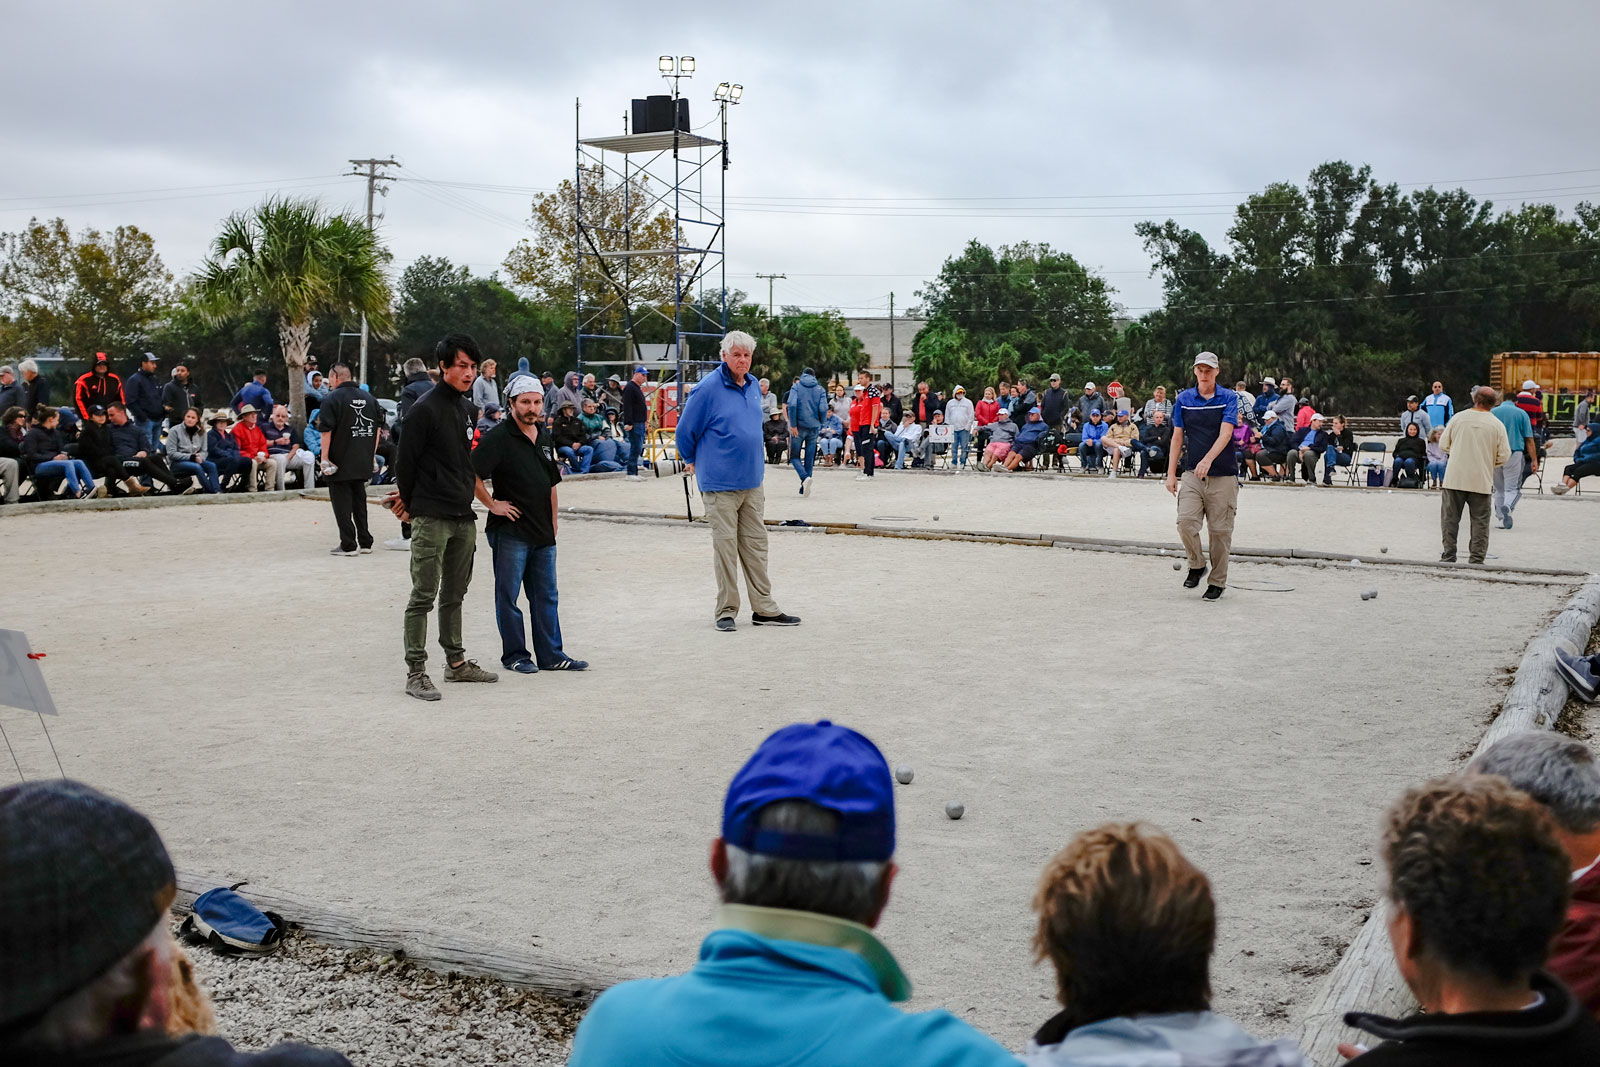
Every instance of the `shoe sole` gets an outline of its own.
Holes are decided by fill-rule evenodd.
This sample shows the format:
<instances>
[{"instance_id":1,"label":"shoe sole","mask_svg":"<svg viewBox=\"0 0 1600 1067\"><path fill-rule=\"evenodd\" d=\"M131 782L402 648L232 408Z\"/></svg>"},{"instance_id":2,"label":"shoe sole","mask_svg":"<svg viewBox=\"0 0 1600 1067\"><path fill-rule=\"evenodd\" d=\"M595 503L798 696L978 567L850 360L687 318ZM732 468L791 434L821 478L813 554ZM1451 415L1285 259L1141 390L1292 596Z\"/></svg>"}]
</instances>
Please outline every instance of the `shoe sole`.
<instances>
[{"instance_id":1,"label":"shoe sole","mask_svg":"<svg viewBox=\"0 0 1600 1067\"><path fill-rule=\"evenodd\" d=\"M498 677L493 677L477 679L461 678L454 678L446 676L442 680L447 683L467 684L474 683L489 684L498 682Z\"/></svg>"},{"instance_id":2,"label":"shoe sole","mask_svg":"<svg viewBox=\"0 0 1600 1067\"><path fill-rule=\"evenodd\" d=\"M1595 704L1600 693L1586 685L1582 679L1576 675L1565 661L1557 657L1557 664L1558 672L1567 684L1572 695L1587 704Z\"/></svg>"},{"instance_id":3,"label":"shoe sole","mask_svg":"<svg viewBox=\"0 0 1600 1067\"><path fill-rule=\"evenodd\" d=\"M407 695L417 699L430 702L442 700L442 694L435 690L418 692L414 692L409 689L405 691Z\"/></svg>"},{"instance_id":4,"label":"shoe sole","mask_svg":"<svg viewBox=\"0 0 1600 1067\"><path fill-rule=\"evenodd\" d=\"M785 622L769 620L752 620L752 625L759 626L794 626L799 625L799 622Z\"/></svg>"}]
</instances>

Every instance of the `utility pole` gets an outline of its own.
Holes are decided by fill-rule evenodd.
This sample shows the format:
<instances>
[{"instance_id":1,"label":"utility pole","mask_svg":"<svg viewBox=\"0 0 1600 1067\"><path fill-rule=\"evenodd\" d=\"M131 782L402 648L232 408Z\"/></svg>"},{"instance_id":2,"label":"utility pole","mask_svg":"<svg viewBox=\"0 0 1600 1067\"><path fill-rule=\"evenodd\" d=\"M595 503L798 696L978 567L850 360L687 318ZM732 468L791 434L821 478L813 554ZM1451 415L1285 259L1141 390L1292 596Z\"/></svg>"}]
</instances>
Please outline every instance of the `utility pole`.
<instances>
[{"instance_id":1,"label":"utility pole","mask_svg":"<svg viewBox=\"0 0 1600 1067\"><path fill-rule=\"evenodd\" d=\"M774 273L764 274L757 272L755 276L759 279L765 279L769 281L769 319L773 317L773 283L775 279L786 279L786 274L778 273Z\"/></svg>"},{"instance_id":2,"label":"utility pole","mask_svg":"<svg viewBox=\"0 0 1600 1067\"><path fill-rule=\"evenodd\" d=\"M349 161L356 168L366 167L365 171L358 169L348 172L349 176L365 177L367 181L367 201L366 218L369 231L373 230L374 218L374 200L375 192L387 196L387 188L376 183L392 181L393 177L378 172L378 167L401 166L394 158L381 159L353 159ZM367 384L369 331L366 315L363 313L361 322L359 384Z\"/></svg>"},{"instance_id":3,"label":"utility pole","mask_svg":"<svg viewBox=\"0 0 1600 1067\"><path fill-rule=\"evenodd\" d=\"M890 366L890 383L892 387L895 383L895 372L896 366L894 324L894 295L892 291L889 295L889 332L891 361Z\"/></svg>"}]
</instances>

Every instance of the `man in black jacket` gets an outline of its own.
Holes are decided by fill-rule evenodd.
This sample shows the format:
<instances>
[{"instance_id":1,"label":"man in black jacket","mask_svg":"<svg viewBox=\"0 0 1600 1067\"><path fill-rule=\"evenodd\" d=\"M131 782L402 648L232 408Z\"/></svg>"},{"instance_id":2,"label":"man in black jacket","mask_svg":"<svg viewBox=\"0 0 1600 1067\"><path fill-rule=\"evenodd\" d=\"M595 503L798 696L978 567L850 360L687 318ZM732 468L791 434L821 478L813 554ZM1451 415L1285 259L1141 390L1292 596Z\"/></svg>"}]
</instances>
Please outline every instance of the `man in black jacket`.
<instances>
[{"instance_id":1,"label":"man in black jacket","mask_svg":"<svg viewBox=\"0 0 1600 1067\"><path fill-rule=\"evenodd\" d=\"M1423 1010L1400 1021L1355 1011L1345 1015L1345 1023L1385 1040L1373 1050L1342 1043L1338 1050L1361 1066L1483 1067L1600 1064L1600 1026L1563 985L1542 971L1552 939L1563 925L1572 872L1568 857L1556 839L1550 815L1540 804L1498 776L1470 773L1434 781L1407 793L1389 812L1382 848L1388 873L1388 935L1400 973Z\"/></svg>"},{"instance_id":2,"label":"man in black jacket","mask_svg":"<svg viewBox=\"0 0 1600 1067\"><path fill-rule=\"evenodd\" d=\"M398 518L412 524L411 555L412 591L405 610L404 637L408 695L430 701L442 699L425 670L427 621L437 599L439 619L439 642L446 655L446 682L496 682L498 677L465 657L462 633L462 606L470 580L477 533L472 507L476 478L471 463L473 412L470 396L480 354L474 339L464 334L450 334L434 349L441 380L410 407L399 443L395 492L388 501Z\"/></svg>"},{"instance_id":3,"label":"man in black jacket","mask_svg":"<svg viewBox=\"0 0 1600 1067\"><path fill-rule=\"evenodd\" d=\"M329 489L330 497L340 535L340 542L331 554L343 556L370 553L374 545L367 523L366 484L373 474L379 429L386 416L376 398L355 384L350 366L340 363L331 367L328 378L334 386L320 404L317 424L321 435L321 474Z\"/></svg>"},{"instance_id":4,"label":"man in black jacket","mask_svg":"<svg viewBox=\"0 0 1600 1067\"><path fill-rule=\"evenodd\" d=\"M646 368L640 364L635 369L629 382L622 387L620 420L628 436L629 456L627 463L627 480L639 480L639 465L644 449L648 419L647 402L642 387L648 379Z\"/></svg>"},{"instance_id":5,"label":"man in black jacket","mask_svg":"<svg viewBox=\"0 0 1600 1067\"><path fill-rule=\"evenodd\" d=\"M187 410L191 408L203 411L200 395L185 364L180 363L174 367L171 380L162 388L161 403L164 416L169 426L181 423Z\"/></svg>"},{"instance_id":6,"label":"man in black jacket","mask_svg":"<svg viewBox=\"0 0 1600 1067\"><path fill-rule=\"evenodd\" d=\"M139 493L137 478L144 476L167 487L170 492L175 489L176 479L163 458L149 448L147 434L133 422L125 405L114 402L106 408L110 421L110 439L115 462L131 490Z\"/></svg>"},{"instance_id":7,"label":"man in black jacket","mask_svg":"<svg viewBox=\"0 0 1600 1067\"><path fill-rule=\"evenodd\" d=\"M1141 429L1138 437L1132 446L1140 455L1139 478L1143 478L1152 466L1160 473L1165 471L1167 458L1171 451L1172 427L1167 421L1165 412L1158 409L1153 411L1149 420Z\"/></svg>"},{"instance_id":8,"label":"man in black jacket","mask_svg":"<svg viewBox=\"0 0 1600 1067\"><path fill-rule=\"evenodd\" d=\"M1069 395L1061 383L1060 373L1053 373L1049 380L1049 388L1041 395L1040 402L1042 420L1050 429L1060 431L1068 407Z\"/></svg>"},{"instance_id":9,"label":"man in black jacket","mask_svg":"<svg viewBox=\"0 0 1600 1067\"><path fill-rule=\"evenodd\" d=\"M157 361L154 353L146 352L141 359L138 369L128 377L124 385L124 399L137 429L145 438L148 450L153 453L161 449L161 426L164 413L162 402L162 386L156 376Z\"/></svg>"},{"instance_id":10,"label":"man in black jacket","mask_svg":"<svg viewBox=\"0 0 1600 1067\"><path fill-rule=\"evenodd\" d=\"M408 413L418 400L433 388L434 381L422 359L412 357L403 364L404 382L397 404L396 422L392 434L397 449L399 440L403 435L403 423ZM398 551L410 551L411 523L402 522L400 536L384 541L385 548Z\"/></svg>"}]
</instances>

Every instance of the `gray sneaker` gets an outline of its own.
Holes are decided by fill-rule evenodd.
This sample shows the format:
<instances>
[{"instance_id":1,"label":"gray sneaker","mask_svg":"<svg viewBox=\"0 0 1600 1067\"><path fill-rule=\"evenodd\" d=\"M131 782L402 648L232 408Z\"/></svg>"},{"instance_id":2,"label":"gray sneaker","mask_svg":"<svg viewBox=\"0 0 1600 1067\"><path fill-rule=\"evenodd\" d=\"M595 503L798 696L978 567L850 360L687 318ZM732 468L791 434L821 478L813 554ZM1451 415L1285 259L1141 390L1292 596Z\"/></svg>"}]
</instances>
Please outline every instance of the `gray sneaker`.
<instances>
[{"instance_id":1,"label":"gray sneaker","mask_svg":"<svg viewBox=\"0 0 1600 1067\"><path fill-rule=\"evenodd\" d=\"M430 701L437 701L442 699L442 695L425 672L418 671L408 673L405 691L408 695L421 700Z\"/></svg>"},{"instance_id":2,"label":"gray sneaker","mask_svg":"<svg viewBox=\"0 0 1600 1067\"><path fill-rule=\"evenodd\" d=\"M447 666L443 675L445 682L485 682L490 683L497 682L498 674L481 669L474 661L469 659L456 666Z\"/></svg>"},{"instance_id":3,"label":"gray sneaker","mask_svg":"<svg viewBox=\"0 0 1600 1067\"><path fill-rule=\"evenodd\" d=\"M402 537L397 537L384 541L384 548L395 551L404 551L408 552L410 549L410 540Z\"/></svg>"},{"instance_id":4,"label":"gray sneaker","mask_svg":"<svg viewBox=\"0 0 1600 1067\"><path fill-rule=\"evenodd\" d=\"M1558 671L1574 696L1585 703L1594 704L1600 696L1600 680L1597 680L1587 657L1576 655L1559 646L1555 651Z\"/></svg>"}]
</instances>

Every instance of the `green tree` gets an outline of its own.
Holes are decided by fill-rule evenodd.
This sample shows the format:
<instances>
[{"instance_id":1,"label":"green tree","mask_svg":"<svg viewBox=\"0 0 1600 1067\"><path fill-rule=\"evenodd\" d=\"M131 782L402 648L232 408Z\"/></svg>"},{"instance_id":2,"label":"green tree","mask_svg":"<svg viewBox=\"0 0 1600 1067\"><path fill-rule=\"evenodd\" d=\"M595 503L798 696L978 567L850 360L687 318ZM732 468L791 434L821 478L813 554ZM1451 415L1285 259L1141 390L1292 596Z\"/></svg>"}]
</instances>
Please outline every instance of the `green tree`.
<instances>
[{"instance_id":1,"label":"green tree","mask_svg":"<svg viewBox=\"0 0 1600 1067\"><path fill-rule=\"evenodd\" d=\"M4 332L13 346L27 350L40 347L59 347L64 357L75 360L89 359L95 351L105 351L115 360L143 349L174 300L173 280L157 254L152 237L133 226L120 226L106 234L88 228L75 240L65 222L58 217L44 224L33 218L22 232L0 234L0 313L6 320Z\"/></svg>"},{"instance_id":2,"label":"green tree","mask_svg":"<svg viewBox=\"0 0 1600 1067\"><path fill-rule=\"evenodd\" d=\"M365 315L373 332L383 336L391 331L390 288L383 271L387 256L362 220L353 215L329 213L316 200L274 197L249 212L238 212L225 219L211 254L198 271L194 293L199 311L214 324L264 309L276 318L279 341L287 370L289 407L297 428L303 423L305 362L310 348L314 320L320 315L349 320Z\"/></svg>"},{"instance_id":3,"label":"green tree","mask_svg":"<svg viewBox=\"0 0 1600 1067\"><path fill-rule=\"evenodd\" d=\"M545 369L562 370L573 364L572 309L524 299L501 283L496 276L474 277L466 266L456 266L444 257L422 256L405 269L399 280L394 343L397 358L430 357L436 342L450 331L465 329L472 334L486 358L495 358L505 372L514 368L518 359L526 356L534 373Z\"/></svg>"}]
</instances>

